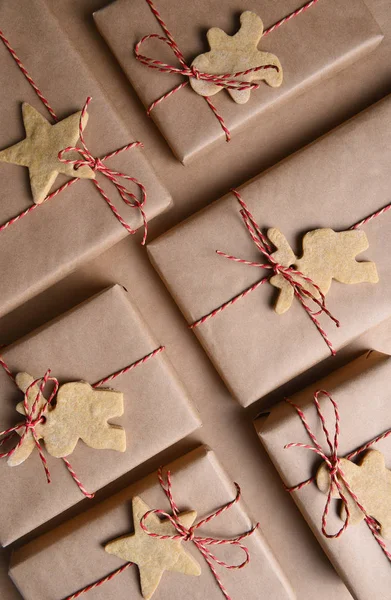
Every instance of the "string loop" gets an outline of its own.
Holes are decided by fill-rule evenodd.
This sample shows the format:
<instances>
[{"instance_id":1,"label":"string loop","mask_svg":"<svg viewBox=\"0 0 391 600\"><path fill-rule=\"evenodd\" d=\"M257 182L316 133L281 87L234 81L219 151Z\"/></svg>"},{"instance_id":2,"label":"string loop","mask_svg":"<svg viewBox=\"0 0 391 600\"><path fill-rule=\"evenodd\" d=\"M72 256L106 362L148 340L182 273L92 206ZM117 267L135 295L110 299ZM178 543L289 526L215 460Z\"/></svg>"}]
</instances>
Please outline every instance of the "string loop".
<instances>
[{"instance_id":1,"label":"string loop","mask_svg":"<svg viewBox=\"0 0 391 600\"><path fill-rule=\"evenodd\" d=\"M241 491L239 485L235 482L236 492L236 498L207 517L188 528L181 523L179 517L179 510L173 498L172 491L171 473L168 470L164 481L162 467L158 472L158 476L161 487L169 501L171 509L172 515L160 509L149 510L141 519L140 524L143 530L151 537L163 540L177 540L194 543L198 550L200 551L218 582L220 582L213 564L215 562L229 570L244 568L248 563L250 559L249 549L240 542L252 535L259 526L259 523L249 531L237 537L221 539L196 535L196 531L201 527L218 517L240 501L241 495ZM230 564L219 560L206 546L226 545L237 546L245 555L243 561L238 564ZM170 521L177 533L172 535L160 535L149 531L146 521L151 514L158 515Z\"/></svg>"},{"instance_id":2,"label":"string loop","mask_svg":"<svg viewBox=\"0 0 391 600\"><path fill-rule=\"evenodd\" d=\"M48 369L43 377L35 380L29 385L24 394L23 404L25 415L25 420L15 426L0 432L0 447L12 439L15 434L22 430L23 432L17 444L7 452L0 453L0 459L11 457L24 442L28 433L31 432L46 474L47 482L50 483L51 479L47 461L37 435L36 430L37 425L45 422L45 415L49 408L53 403L56 397L59 387L59 383L57 379L50 376L51 371ZM165 350L165 346L160 346L142 358L93 384L92 387L97 388L123 375L144 364ZM73 469L69 461L64 456L62 459L69 472L82 493L89 498L93 498L94 494L88 492L85 488ZM0 364L15 384L16 382L15 377L4 360L0 357ZM30 408L28 400L29 395L34 386L39 385L36 397ZM49 382L53 383L53 388L48 398L44 398L44 391L46 386Z\"/></svg>"},{"instance_id":3,"label":"string loop","mask_svg":"<svg viewBox=\"0 0 391 600\"><path fill-rule=\"evenodd\" d=\"M274 250L268 239L261 230L240 194L236 189L231 189L241 207L240 214L246 228L252 240L261 254L267 259L267 263L250 261L216 250L218 255L237 263L272 271L271 275L265 277L221 306L189 326L193 329L201 325L253 291L270 280L273 275L280 274L292 286L295 296L307 313L328 346L332 355L335 355L335 351L325 331L321 326L317 318L319 314L324 313L338 328L341 324L330 312L327 307L325 295L314 281L292 266L287 267L278 263L272 256ZM315 291L310 291L304 284L309 284ZM308 305L308 300L314 304L315 309Z\"/></svg>"},{"instance_id":4,"label":"string loop","mask_svg":"<svg viewBox=\"0 0 391 600\"><path fill-rule=\"evenodd\" d=\"M109 168L104 165L104 161L132 148L143 147L142 142L133 142L101 158L94 158L85 144L83 133L83 117L92 98L88 97L81 114L79 125L80 139L83 147L69 147L62 150L58 156L59 160L65 163L74 164L75 172L83 165L89 166L94 172L99 172L114 184L120 196L127 206L138 209L142 217L144 232L141 243L145 246L147 235L147 220L144 208L147 198L146 190L143 184L135 178ZM0 29L0 39L31 86L56 123L59 119L46 98L30 75L3 32ZM54 198L79 180L77 176L65 183L56 190L52 192L39 204L33 204L23 211L0 226L0 232L5 230L29 214L36 210L45 203ZM118 211L97 180L93 179L94 184L116 218L129 234L133 235L138 230L132 228L121 216ZM131 182L137 186L142 199L138 199L136 195L120 183L120 179ZM71 151L79 153L83 158L76 161L64 158L64 154Z\"/></svg>"},{"instance_id":5,"label":"string loop","mask_svg":"<svg viewBox=\"0 0 391 600\"><path fill-rule=\"evenodd\" d=\"M123 152L138 147L144 148L142 142L133 142L115 151L100 158L94 157L87 146L84 137L84 128L83 124L85 115L92 98L88 97L81 113L79 124L79 136L82 147L70 146L60 151L58 157L61 162L74 166L75 173L77 178L77 171L81 166L86 166L106 177L115 187L120 196L126 205L132 208L138 209L142 217L144 230L144 234L141 242L144 246L146 242L148 224L144 208L147 197L145 186L135 178L107 167L105 163L106 160ZM112 202L106 194L96 179L92 179L95 185L119 222L131 235L135 234L137 230L130 227L123 219ZM142 198L139 200L135 194L121 183L121 179L134 183L138 188ZM66 154L76 152L82 157L78 159L64 158Z\"/></svg>"},{"instance_id":6,"label":"string loop","mask_svg":"<svg viewBox=\"0 0 391 600\"><path fill-rule=\"evenodd\" d=\"M176 74L189 78L153 102L146 111L149 116L151 111L162 102L186 86L191 78L208 82L228 90L255 90L261 87L259 83L242 81L245 76L264 70L271 69L279 71L278 66L271 64L253 67L236 73L212 74L200 71L194 66L188 65L183 54L157 8L152 0L146 0L147 4L164 32L164 36L157 34L146 35L136 44L134 52L137 60L149 68L168 74ZM149 57L141 53L141 47L152 38L168 46L173 52L180 64L179 67ZM263 36L267 35L284 24L307 10L320 0L310 0L304 5L285 17L263 32ZM209 96L203 96L209 107L213 112L225 134L227 143L232 138L223 118L211 100Z\"/></svg>"},{"instance_id":7,"label":"string loop","mask_svg":"<svg viewBox=\"0 0 391 600\"><path fill-rule=\"evenodd\" d=\"M20 439L16 445L10 450L6 452L0 453L0 458L10 458L24 442L29 432L31 433L42 463L48 483L52 482L47 462L37 436L36 431L36 427L45 420L44 415L55 397L59 387L59 383L57 379L49 376L51 372L48 368L43 378L35 380L29 385L24 394L23 406L25 414L25 420L15 426L4 431L0 432L0 447L12 438L15 433L20 434ZM39 383L37 395L30 408L28 398L31 391ZM48 399L44 398L43 393L48 382L53 382L53 388ZM42 399L45 400L40 408Z\"/></svg>"},{"instance_id":8,"label":"string loop","mask_svg":"<svg viewBox=\"0 0 391 600\"><path fill-rule=\"evenodd\" d=\"M341 465L341 461L338 453L340 434L340 417L338 405L329 392L325 390L319 390L314 393L313 400L317 415L322 427L328 449L324 451L301 408L289 399L285 399L296 411L312 443L308 444L296 442L285 445L285 449L299 448L308 450L318 455L327 467L330 479L330 483L325 506L322 516L322 534L329 539L337 539L345 532L349 525L350 517L349 504L347 494L352 498L355 504L363 514L365 522L387 558L391 561L391 555L380 535L378 523L368 513L352 487L347 480ZM344 506L345 516L342 526L334 533L329 533L327 529L327 522L332 498L336 491ZM334 417L334 436L330 433L319 399L322 395L332 404ZM369 442L349 454L345 457L350 460L363 452L376 443L391 435L391 428ZM292 487L286 488L290 493L298 491L310 484L315 482L315 476Z\"/></svg>"}]
</instances>

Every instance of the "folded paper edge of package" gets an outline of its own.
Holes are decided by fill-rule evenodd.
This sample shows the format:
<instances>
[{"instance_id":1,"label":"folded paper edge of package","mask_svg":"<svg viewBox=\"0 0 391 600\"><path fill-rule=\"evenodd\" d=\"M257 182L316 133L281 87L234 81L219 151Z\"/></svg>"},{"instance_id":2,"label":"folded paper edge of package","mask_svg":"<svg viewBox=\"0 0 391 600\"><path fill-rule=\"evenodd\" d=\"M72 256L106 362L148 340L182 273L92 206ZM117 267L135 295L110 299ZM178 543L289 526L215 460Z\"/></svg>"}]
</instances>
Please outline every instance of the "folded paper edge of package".
<instances>
[{"instance_id":1,"label":"folded paper edge of package","mask_svg":"<svg viewBox=\"0 0 391 600\"><path fill-rule=\"evenodd\" d=\"M135 495L141 495L147 491L158 487L157 473L154 472L86 511L29 543L13 551L9 567L9 575L19 590L23 593L23 580L29 576L29 560L43 560L46 552L55 546L57 542L71 537L73 532L82 531L92 522L99 521L101 516L111 512L120 506L129 503ZM235 497L236 493L235 486L220 462L214 451L207 446L202 445L178 458L164 468L164 473L169 469L172 475L173 492L175 496L175 476L187 470L193 464L200 463L200 468L205 460L218 479L226 497L222 502L227 502ZM262 531L258 530L254 534L256 542L260 544L279 583L280 593L284 593L284 597L294 599L295 595L289 582L263 536ZM250 527L254 522L244 501L241 498L239 506L241 524ZM208 570L205 562L201 571ZM203 518L208 515L199 514L197 518ZM217 510L221 506L214 506L212 510ZM195 509L198 507L186 507ZM227 537L231 537L228 531ZM163 505L167 504L167 499ZM107 573L102 573L103 577Z\"/></svg>"},{"instance_id":2,"label":"folded paper edge of package","mask_svg":"<svg viewBox=\"0 0 391 600\"><path fill-rule=\"evenodd\" d=\"M365 19L368 32L368 40L363 39L361 44L356 47L352 48L343 55L334 57L334 61L318 72L305 80L302 86L296 86L285 95L276 97L275 102L271 101L261 106L260 110L248 116L247 120L235 122L228 127L234 135L256 124L266 111L302 94L310 87L346 68L371 52L379 45L384 37L379 26L365 2L361 2L361 9L360 18ZM164 120L164 113L161 105L152 110L151 115L165 140L172 150L174 154L183 164L187 165L207 151L215 149L217 144L221 144L225 137L225 133L219 125L213 122L207 121L213 128L213 137L209 136L207 141L198 140L193 144L178 141L179 135L173 129L173 119L166 126ZM128 61L128 54L124 55L113 38L113 26L120 10L124 8L125 2L118 1L95 12L93 16L98 29L108 45L145 106L151 102L146 99L143 92L146 87L147 79L143 80L140 86L137 82L137 78L140 71L135 63ZM167 17L169 26L173 19L169 17L170 11L161 6L163 19ZM225 98L222 106L220 97L217 101L220 113L224 114L224 108L227 109L227 102ZM151 31L161 34L161 31L157 22ZM143 6L142 10L149 11L149 6ZM145 35L151 32L148 28L144 31ZM158 97L164 92L159 88ZM202 29L208 28L204 22ZM211 21L210 27L217 24ZM187 91L189 101L191 92ZM155 2L159 11L159 2ZM150 13L147 18L150 23ZM176 33L174 29L174 38Z\"/></svg>"},{"instance_id":3,"label":"folded paper edge of package","mask_svg":"<svg viewBox=\"0 0 391 600\"><path fill-rule=\"evenodd\" d=\"M172 399L168 398L166 405L172 410L177 406L177 411L182 417L182 424L177 433L163 433L157 440L149 453L139 448L144 435L140 432L136 437L135 458L131 458L130 453L122 456L117 468L112 471L105 472L105 476L97 474L96 467L89 470L82 463L82 457L89 449L83 444L79 443L70 459L72 463L78 464L76 470L80 477L80 471L85 471L81 478L91 477L90 491L97 491L130 471L149 458L192 433L202 426L201 418L197 408L173 365L163 351L150 360L158 361L141 368L152 369L145 372L150 373L152 377L171 376L167 385L167 393L172 392ZM100 306L107 308L107 302L115 306L118 312L129 310L126 332L132 323L135 322L136 332L142 331L141 342L142 347L153 350L160 347L154 336L135 303L130 298L128 292L121 286L116 284L106 288L78 305L5 348L3 354L6 363L10 367L12 372L20 368L15 362L13 356L20 346L27 352L27 361L34 347L35 339L39 340L42 333L50 337L56 334L58 324L66 337L64 326L68 324L70 315L75 315L85 307L91 307L88 312L100 310ZM41 511L39 515L33 518L31 516L19 522L16 528L12 527L8 532L2 532L2 545L6 546L50 520L83 500L83 495L79 494L76 484L71 493L64 497L63 504L60 508L52 507L50 515L45 519ZM58 461L48 456L50 466L54 477L67 476L66 469L63 474ZM128 414L126 423L130 423L130 414L144 412L151 417L154 405L152 400L143 411L135 407ZM112 373L106 373L104 365L97 365L96 372L99 378L108 376ZM151 425L151 431L156 431L158 426L157 421ZM37 456L29 458L38 460L34 467L41 469ZM59 343L61 348L61 340L55 335L54 344ZM19 471L12 471L12 477L18 477ZM134 371L136 379L136 384L141 373ZM133 401L130 397L126 405L132 406ZM119 361L118 368L123 368L127 367ZM7 352L11 353L11 363L7 357ZM6 382L8 378L6 373L1 373L4 377ZM28 466L19 466L14 469L28 468ZM136 356L135 360L143 359L143 356ZM49 488L45 488L45 494L49 494ZM43 478L42 485L47 485ZM5 470L10 467L4 464ZM116 363L113 367L118 371ZM43 473L39 472L40 476L44 477ZM90 315L86 327L91 319ZM95 335L99 335L100 328ZM12 413L12 406L8 412ZM110 359L113 363L113 354ZM72 478L69 483L73 485Z\"/></svg>"},{"instance_id":4,"label":"folded paper edge of package","mask_svg":"<svg viewBox=\"0 0 391 600\"><path fill-rule=\"evenodd\" d=\"M355 526L351 524L341 536L349 536L343 546L337 546L339 539L327 539L321 531L322 508L317 516L308 508L310 501L304 498L305 490L292 491L292 497L323 550L353 596L359 600L365 600L371 587L371 575L365 567L365 555L369 565L379 564L378 559L387 561L364 522ZM355 396L355 390L361 394L366 383L379 377L383 379L390 372L391 356L374 350L369 350L343 367L338 369L291 397L292 401L302 409L312 428L314 412L311 417L307 410L313 411L312 401L316 390L327 390L338 404L338 390L343 394L345 389ZM261 442L283 482L289 487L298 485L309 476L314 475L313 470L318 464L319 456L306 457L311 461L311 471L306 472L297 481L297 473L290 478L288 469L294 458L290 458L288 463L281 465L278 457L274 450L280 435L282 447L286 442L288 427L297 425L293 418L300 422L299 418L288 403L280 402L268 412L262 413L254 421L254 427ZM361 440L361 432L353 442L345 443L344 434L349 428L346 420L341 420L341 441L343 446L342 457L359 447L355 443L365 444L383 432L385 425L378 430L379 418L374 427L369 418L365 425L371 428L367 438ZM361 557L360 574L354 578L356 551L352 559L345 558L347 550L353 544L359 544ZM332 518L332 525L327 528L336 531L344 524L336 512L336 504L331 504L329 513ZM314 490L311 501L319 501L319 507L326 502L326 495L319 494ZM321 410L330 416L327 398L320 399ZM365 414L365 408L370 409L370 402L359 404L358 414ZM369 556L363 549L366 543L374 546ZM301 442L311 443L304 429ZM326 426L334 436L332 425L326 418ZM390 582L383 578L382 594ZM387 399L383 398L381 406L385 407ZM310 486L317 487L314 481ZM389 562L385 567L389 571ZM341 403L338 408L344 409ZM379 586L381 578L379 573Z\"/></svg>"},{"instance_id":5,"label":"folded paper edge of package","mask_svg":"<svg viewBox=\"0 0 391 600\"><path fill-rule=\"evenodd\" d=\"M371 349L362 353L356 358L344 365L332 371L319 380L309 385L302 390L293 395L291 398L300 408L304 408L312 402L314 391L319 389L331 392L348 381L355 379L375 370L379 366L391 361L391 356L376 350ZM270 431L274 431L279 424L292 419L292 410L287 403L282 400L268 410L262 411L253 421L258 435L266 435Z\"/></svg>"}]
</instances>

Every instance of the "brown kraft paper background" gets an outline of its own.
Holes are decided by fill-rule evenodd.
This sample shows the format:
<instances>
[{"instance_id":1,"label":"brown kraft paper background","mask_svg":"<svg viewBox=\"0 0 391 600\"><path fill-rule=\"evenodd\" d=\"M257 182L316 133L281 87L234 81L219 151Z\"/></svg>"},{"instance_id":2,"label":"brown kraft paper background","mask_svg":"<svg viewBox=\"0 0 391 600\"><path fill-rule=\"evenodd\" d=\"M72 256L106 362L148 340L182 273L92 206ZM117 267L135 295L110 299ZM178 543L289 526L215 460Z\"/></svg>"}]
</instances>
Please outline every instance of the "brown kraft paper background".
<instances>
[{"instance_id":1,"label":"brown kraft paper background","mask_svg":"<svg viewBox=\"0 0 391 600\"><path fill-rule=\"evenodd\" d=\"M117 569L124 561L104 551L103 544L122 535L130 535L133 530L131 499L137 494L152 508L169 509L169 505L159 484L155 473L81 515L17 551L13 557L10 574L25 600L60 600ZM214 453L201 447L170 465L174 498L181 510L197 510L197 521L207 516L233 499L236 494L235 487L220 465ZM286 600L294 596L279 566L266 543L260 530L244 542L251 552L251 561L243 570L231 571L217 566L217 570L225 586L232 597L246 599L262 597L275 600ZM193 544L187 543L184 548L200 563L202 573L198 578L173 572L165 572L153 600L182 600L186 598L196 599L221 600L222 594L209 568ZM199 530L199 534L222 538L235 536L251 529L255 522L248 516L245 504L242 500L224 514ZM88 600L101 600L110 598L125 600L141 598L138 569L132 567L109 582L83 596ZM216 547L216 556L231 563L241 561L241 553L233 547ZM47 572L56 573L55 577L47 577Z\"/></svg>"},{"instance_id":2,"label":"brown kraft paper background","mask_svg":"<svg viewBox=\"0 0 391 600\"><path fill-rule=\"evenodd\" d=\"M160 345L150 333L139 313L129 301L128 294L119 286L113 286L41 329L3 350L2 356L13 374L24 370L35 377L41 377L49 367L60 382L85 380L92 384L149 354ZM105 385L124 393L124 415L111 421L125 427L127 444L125 453L110 450L98 450L87 447L80 439L74 451L68 458L73 468L87 491L94 492L192 432L201 424L198 414L163 351L144 364ZM84 498L62 460L53 458L44 449L53 482L48 486L39 454L35 450L23 464L10 468L4 458L0 463L0 504L3 508L0 514L0 532L2 545L7 545L78 502ZM1 429L6 429L21 421L14 408L23 396L2 367L0 373L0 386L1 392L0 417Z\"/></svg>"},{"instance_id":3,"label":"brown kraft paper background","mask_svg":"<svg viewBox=\"0 0 391 600\"><path fill-rule=\"evenodd\" d=\"M273 32L260 41L259 48L274 54L280 59L285 77L281 88L272 88L262 82L259 89L251 92L251 99L244 105L237 105L224 90L210 98L223 118L233 137L231 144L235 146L235 135L239 129L269 118L271 109L279 109L283 101L290 100L310 87L362 58L379 44L382 39L381 31L362 0L352 0L342 3L338 0L329 0L319 3ZM218 0L181 3L171 0L154 0L156 6L189 64L198 54L210 50L205 36L208 28L219 27L231 35L239 28L239 15L246 10L252 10L262 18L265 29L304 4L305 0L291 0L260 3L256 0L224 0L223 8ZM96 24L146 107L186 79L176 75L161 73L143 65L134 57L134 47L143 36L153 33L164 34L145 0L118 0L94 15ZM176 155L184 164L206 149L218 150L225 144L225 135L218 121L203 98L198 95L188 85L152 110L151 116ZM180 66L174 55L163 43L152 40L141 46L140 53L171 65Z\"/></svg>"},{"instance_id":4,"label":"brown kraft paper background","mask_svg":"<svg viewBox=\"0 0 391 600\"><path fill-rule=\"evenodd\" d=\"M319 389L327 390L338 404L340 416L339 456L343 457L352 451L362 446L391 427L389 383L391 371L391 358L387 355L374 351L365 354L346 366L292 397L293 402L303 408L312 430L323 447L327 447L312 401L314 392ZM350 527L337 539L326 539L321 532L321 520L327 496L321 493L314 483L291 495L322 546L356 600L388 600L390 596L391 580L390 564L365 523ZM298 448L284 449L285 445L291 442L301 442L308 444L310 440L295 410L283 401L273 409L269 416L260 417L255 423L256 430L285 484L290 487L296 485L314 475L321 461L313 452ZM343 524L337 513L341 501L332 500L327 527L327 532L337 532ZM334 426L333 409L327 399L321 396L319 399L330 434L334 437ZM391 442L389 437L373 446L384 454L388 469L391 464Z\"/></svg>"},{"instance_id":5,"label":"brown kraft paper background","mask_svg":"<svg viewBox=\"0 0 391 600\"><path fill-rule=\"evenodd\" d=\"M245 411L232 397L150 263L138 236L128 236L103 254L84 264L71 274L0 320L1 343L10 343L114 282L119 282L128 289L157 340L165 342L166 352L201 411L204 427L99 491L97 502L181 456L203 442L214 449L232 481L239 481L245 493L245 500L256 520L261 520L263 533L301 600L313 600L314 589L318 600L351 600L351 596L329 561L295 504L284 490L280 478L256 434L251 420L261 411L257 401ZM146 142L145 155L150 158L161 180L171 192L174 200L173 207L150 222L150 240L223 195L233 186L238 186L391 92L391 13L389 0L364 0L385 35L384 41L370 54L347 69L311 88L305 93L269 112L268 119L255 123L250 132L244 128L236 133L234 144L219 143L219 152L204 153L185 168L175 157L152 120L146 116L144 107L96 27L91 14L109 4L109 0L45 0L48 6L94 75L100 82L113 105L136 138ZM267 405L299 390L370 348L391 354L391 320L389 319L339 351L336 358L330 357L268 396ZM4 600L20 600L20 595L8 575L11 546L0 550L0 594ZM75 505L70 511L73 516L94 505L93 500ZM52 521L25 537L29 540L40 532L54 528ZM70 518L67 510L55 519L56 524ZM267 0L267 6L278 8L273 0Z\"/></svg>"},{"instance_id":6,"label":"brown kraft paper background","mask_svg":"<svg viewBox=\"0 0 391 600\"><path fill-rule=\"evenodd\" d=\"M80 180L57 197L0 233L0 315L8 312L51 285L84 262L107 249L128 234L112 213L91 180ZM0 23L10 42L60 119L82 109L88 95L93 98L88 110L89 120L84 132L87 146L95 157L100 157L136 140L117 116L96 82L42 1L0 0ZM25 133L22 118L22 102L28 102L52 123L51 117L1 42L0 47L0 69L1 75L0 98L0 150L24 139ZM107 161L106 165L136 178L146 186L147 194L146 213L149 220L170 206L170 196L155 174L141 150L133 149ZM0 225L19 214L33 203L27 168L0 162ZM125 220L135 229L143 223L137 210L125 206L114 187L103 175L97 174L98 180ZM57 189L66 179L59 175L52 189ZM129 189L136 191L135 185L129 182Z\"/></svg>"},{"instance_id":7,"label":"brown kraft paper background","mask_svg":"<svg viewBox=\"0 0 391 600\"><path fill-rule=\"evenodd\" d=\"M391 119L391 95L317 142L239 188L241 195L263 231L275 226L283 232L294 251L299 254L302 235L321 226L343 231L390 202L389 168L391 157L389 126ZM248 405L304 371L329 355L329 349L297 299L284 315L276 315L274 308L277 291L267 283L194 330L196 334L231 391L244 406ZM190 324L226 302L268 274L265 270L238 264L216 254L216 249L251 261L262 262L263 258L248 234L239 213L240 205L232 193L148 245L151 260ZM369 249L357 258L376 262L380 281L376 284L346 285L333 281L326 299L328 309L342 323L339 329L324 315L318 318L336 350L391 315L390 291L391 271L389 257L391 250L390 228L391 211L363 226L369 242Z\"/></svg>"}]
</instances>

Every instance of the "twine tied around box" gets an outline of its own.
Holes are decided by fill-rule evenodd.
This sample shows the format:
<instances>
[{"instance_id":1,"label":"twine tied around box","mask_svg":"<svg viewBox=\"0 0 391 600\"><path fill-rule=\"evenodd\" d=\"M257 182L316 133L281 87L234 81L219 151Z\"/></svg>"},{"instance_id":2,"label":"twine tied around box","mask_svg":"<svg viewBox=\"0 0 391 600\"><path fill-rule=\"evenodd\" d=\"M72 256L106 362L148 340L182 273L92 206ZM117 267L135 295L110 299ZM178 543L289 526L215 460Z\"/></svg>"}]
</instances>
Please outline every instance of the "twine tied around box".
<instances>
[{"instance_id":1,"label":"twine tied around box","mask_svg":"<svg viewBox=\"0 0 391 600\"><path fill-rule=\"evenodd\" d=\"M59 388L59 383L57 378L51 376L51 371L49 368L42 378L38 378L31 383L24 394L23 404L25 415L24 421L12 427L0 432L0 447L9 441L19 432L20 439L13 448L5 452L0 453L0 458L7 458L13 455L18 448L22 445L29 431L31 432L36 446L38 450L40 459L46 474L47 482L52 483L47 460L43 452L43 449L35 432L36 425L45 422L45 414L54 401ZM98 388L115 379L144 364L164 350L165 346L160 346L147 355L127 366L93 384L92 388ZM93 498L94 494L87 491L73 469L69 461L65 457L61 457L75 482L85 497ZM31 407L29 407L28 398L29 392L38 384L39 386L38 393ZM0 364L12 380L16 383L14 375L4 360L0 357ZM53 383L53 388L48 398L44 397L45 386L49 383ZM44 400L42 408L39 408L42 400Z\"/></svg>"},{"instance_id":2,"label":"twine tied around box","mask_svg":"<svg viewBox=\"0 0 391 600\"><path fill-rule=\"evenodd\" d=\"M83 166L88 166L95 172L103 175L113 184L122 200L128 207L137 209L142 217L144 231L141 244L145 246L148 230L147 219L144 209L147 199L147 194L145 186L135 178L105 166L105 161L116 156L121 153L136 148L142 148L143 144L137 141L128 144L100 158L95 158L86 146L83 131L83 119L92 97L88 97L83 108L79 124L80 141L83 147L66 147L57 155L60 162L74 165L75 177L62 185L56 190L48 194L40 204L34 204L0 226L0 232L6 229L39 207L57 196L63 191L78 181L77 170ZM60 121L48 101L30 75L1 29L0 32L0 39L35 92L55 122ZM96 178L92 180L101 195L118 221L130 235L134 235L138 230L131 227L121 216L119 212ZM140 198L121 183L120 179L134 183L140 193ZM82 158L72 160L63 156L69 152L77 152Z\"/></svg>"},{"instance_id":3,"label":"twine tied around box","mask_svg":"<svg viewBox=\"0 0 391 600\"><path fill-rule=\"evenodd\" d=\"M256 89L260 87L259 83L241 81L241 77L263 70L272 69L279 71L276 65L269 64L251 68L234 73L227 73L219 75L201 72L194 65L189 67L182 52L156 6L152 0L145 0L163 31L165 36L150 34L143 37L135 46L135 55L137 60L149 68L168 74L177 74L187 77L187 81L181 83L171 90L163 95L152 103L147 110L147 115L162 102L186 86L192 78L212 83L222 88L240 91ZM181 67L164 63L157 59L153 59L140 53L141 46L150 39L156 39L171 48ZM311 0L264 31L262 37L267 35L315 5L320 0ZM231 138L231 134L222 116L212 102L209 96L203 96L224 132L227 143Z\"/></svg>"},{"instance_id":4,"label":"twine tied around box","mask_svg":"<svg viewBox=\"0 0 391 600\"><path fill-rule=\"evenodd\" d=\"M330 480L330 485L324 510L322 516L322 534L329 539L337 539L346 531L350 522L350 512L346 491L352 499L363 515L365 521L376 541L387 558L391 563L391 554L379 532L379 524L368 512L358 496L347 480L341 464L341 458L338 454L340 433L340 417L338 404L327 390L318 390L314 393L313 400L317 415L326 439L328 450L323 450L322 446L316 437L310 426L303 410L289 399L285 399L296 411L312 443L308 444L296 442L290 443L284 446L286 449L299 448L310 450L322 458L329 474ZM327 520L332 499L332 495L335 491L343 504L346 514L343 524L336 533L328 533L327 528ZM333 438L330 433L319 400L319 396L323 396L329 400L333 408L335 421ZM344 458L351 460L358 456L380 441L387 438L391 435L391 429L388 429L362 446L350 453ZM292 487L286 487L287 491L291 493L302 489L308 485L315 482L316 477L314 476Z\"/></svg>"},{"instance_id":5,"label":"twine tied around box","mask_svg":"<svg viewBox=\"0 0 391 600\"><path fill-rule=\"evenodd\" d=\"M239 485L235 483L237 493L235 498L208 516L189 528L184 527L178 518L180 511L173 497L172 490L171 472L167 471L165 480L163 474L163 468L160 467L157 474L160 485L170 504L172 515L160 509L149 510L141 519L140 524L142 529L150 537L162 540L175 540L193 543L204 558L208 565L224 597L228 600L232 599L214 565L215 563L220 566L229 570L241 570L250 562L250 550L242 544L243 540L253 535L259 526L259 522L248 531L238 536L231 538L223 538L205 537L196 535L197 530L229 510L241 500L241 490ZM246 556L240 564L229 564L221 560L207 547L223 545L238 547ZM149 531L145 521L153 514L164 517L170 521L177 533L170 535L160 535ZM84 594L110 581L130 567L136 564L130 561L107 576L69 596L64 600L75 600Z\"/></svg>"},{"instance_id":6,"label":"twine tied around box","mask_svg":"<svg viewBox=\"0 0 391 600\"><path fill-rule=\"evenodd\" d=\"M268 263L260 263L243 259L216 249L218 255L236 263L244 265L272 271L271 275L266 276L209 313L203 316L189 326L192 330L199 327L254 291L264 284L268 282L273 275L280 274L292 286L294 293L327 345L332 355L337 354L326 332L320 323L317 317L323 313L339 328L341 323L331 314L326 305L325 295L314 281L292 266L285 267L272 258L273 248L266 236L262 233L261 229L238 190L232 189L231 191L238 201L241 208L240 214L247 231L260 253L267 259ZM390 203L352 226L348 230L356 230L373 220L383 215L391 209ZM314 288L314 293L305 288L305 282ZM307 300L315 304L314 310L307 304Z\"/></svg>"}]
</instances>

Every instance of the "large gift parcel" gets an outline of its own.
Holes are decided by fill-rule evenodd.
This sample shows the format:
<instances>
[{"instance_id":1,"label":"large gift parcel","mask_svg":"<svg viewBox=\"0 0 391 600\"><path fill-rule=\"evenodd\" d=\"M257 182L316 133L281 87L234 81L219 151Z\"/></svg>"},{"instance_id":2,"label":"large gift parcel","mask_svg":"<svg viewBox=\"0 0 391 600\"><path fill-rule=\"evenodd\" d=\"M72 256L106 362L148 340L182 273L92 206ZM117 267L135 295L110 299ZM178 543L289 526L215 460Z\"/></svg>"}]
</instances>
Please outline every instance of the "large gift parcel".
<instances>
[{"instance_id":1,"label":"large gift parcel","mask_svg":"<svg viewBox=\"0 0 391 600\"><path fill-rule=\"evenodd\" d=\"M277 562L273 556L257 524L251 519L243 502L239 486L234 485L211 450L200 447L171 464L70 521L16 551L11 559L10 574L25 600L72 600L80 597L84 600L128 599L179 600L257 600L261 598L277 600L292 600L294 596ZM47 573L56 573L54 578Z\"/></svg>"},{"instance_id":2,"label":"large gift parcel","mask_svg":"<svg viewBox=\"0 0 391 600\"><path fill-rule=\"evenodd\" d=\"M151 259L184 315L231 391L243 405L248 405L336 351L362 333L391 315L391 265L390 164L391 96L382 101L306 148L234 191L151 243L149 249Z\"/></svg>"},{"instance_id":3,"label":"large gift parcel","mask_svg":"<svg viewBox=\"0 0 391 600\"><path fill-rule=\"evenodd\" d=\"M273 408L270 413L261 415L255 424L259 436L293 498L328 556L356 600L389 600L391 584L391 429L390 392L391 357L372 350L344 367Z\"/></svg>"},{"instance_id":4,"label":"large gift parcel","mask_svg":"<svg viewBox=\"0 0 391 600\"><path fill-rule=\"evenodd\" d=\"M3 350L0 365L0 384L1 394L0 419L2 434L0 469L0 541L3 546L8 544L65 510L200 427L200 418L165 354L164 347L156 341L122 287L113 286Z\"/></svg>"},{"instance_id":5,"label":"large gift parcel","mask_svg":"<svg viewBox=\"0 0 391 600\"><path fill-rule=\"evenodd\" d=\"M173 0L117 0L94 14L97 26L110 47L146 108L177 157L184 163L207 150L218 151L226 140L235 146L235 137L240 131L259 126L285 102L294 102L296 97L321 81L336 74L375 49L382 39L382 34L363 0L337 0L286 0L282 2L260 2L256 0L202 0L184 3Z\"/></svg>"}]
</instances>

